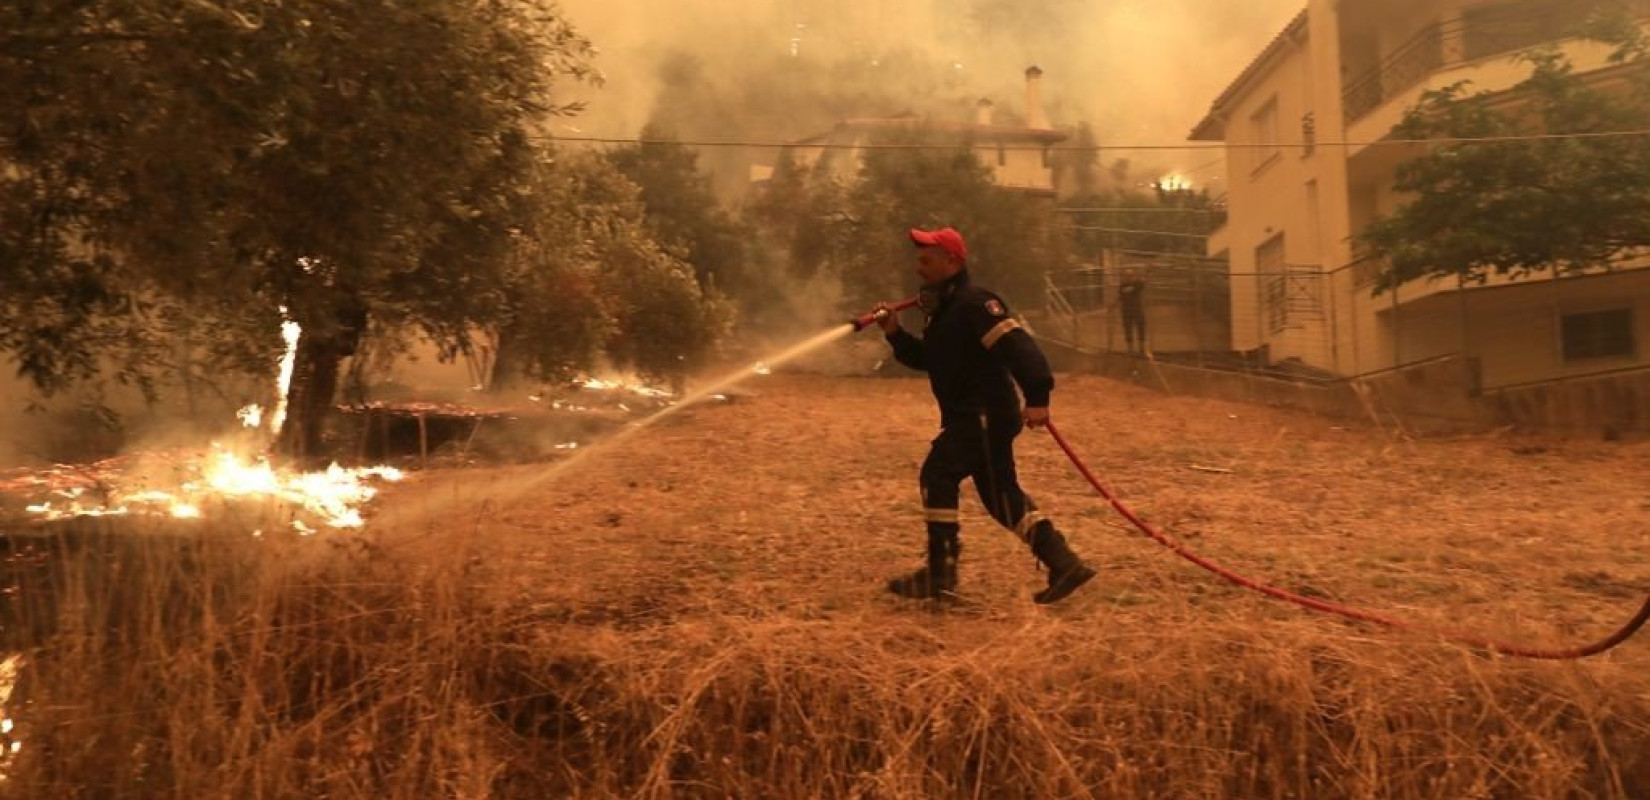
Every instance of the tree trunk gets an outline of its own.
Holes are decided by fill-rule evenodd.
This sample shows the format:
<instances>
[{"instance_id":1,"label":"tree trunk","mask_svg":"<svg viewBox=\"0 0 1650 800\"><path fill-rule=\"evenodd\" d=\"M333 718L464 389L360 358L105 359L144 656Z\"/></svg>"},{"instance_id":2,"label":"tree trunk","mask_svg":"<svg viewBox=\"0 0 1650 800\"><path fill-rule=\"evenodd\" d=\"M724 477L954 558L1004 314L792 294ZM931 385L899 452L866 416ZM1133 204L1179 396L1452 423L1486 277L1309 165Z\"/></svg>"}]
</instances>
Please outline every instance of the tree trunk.
<instances>
[{"instance_id":1,"label":"tree trunk","mask_svg":"<svg viewBox=\"0 0 1650 800\"><path fill-rule=\"evenodd\" d=\"M322 441L323 428L330 412L338 385L339 366L353 348L347 343L334 338L321 338L306 333L301 335L296 354L292 379L288 395L287 416L275 445L276 455L304 466L320 463L326 459Z\"/></svg>"},{"instance_id":2,"label":"tree trunk","mask_svg":"<svg viewBox=\"0 0 1650 800\"><path fill-rule=\"evenodd\" d=\"M364 303L354 293L340 287L338 293L331 298L330 313L317 312L309 319L299 318L302 326L295 353L293 373L288 395L287 415L274 446L275 455L307 468L322 466L329 460L323 446L324 426L331 413L340 381L340 367L344 359L356 353L368 326L368 312Z\"/></svg>"},{"instance_id":3,"label":"tree trunk","mask_svg":"<svg viewBox=\"0 0 1650 800\"><path fill-rule=\"evenodd\" d=\"M487 391L496 392L518 387L526 381L527 364L521 341L521 336L514 326L505 326L498 333L491 372L487 382Z\"/></svg>"}]
</instances>

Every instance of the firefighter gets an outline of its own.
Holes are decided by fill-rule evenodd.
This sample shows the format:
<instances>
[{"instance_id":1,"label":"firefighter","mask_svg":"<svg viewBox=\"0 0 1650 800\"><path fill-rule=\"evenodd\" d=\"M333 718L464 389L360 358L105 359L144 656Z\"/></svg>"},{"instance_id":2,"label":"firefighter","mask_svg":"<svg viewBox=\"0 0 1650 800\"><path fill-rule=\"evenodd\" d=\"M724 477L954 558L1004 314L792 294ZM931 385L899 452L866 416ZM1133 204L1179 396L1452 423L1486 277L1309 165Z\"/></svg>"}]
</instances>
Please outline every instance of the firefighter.
<instances>
[{"instance_id":1,"label":"firefighter","mask_svg":"<svg viewBox=\"0 0 1650 800\"><path fill-rule=\"evenodd\" d=\"M1046 359L1029 333L1013 318L999 296L970 282L965 241L958 231L948 227L935 230L911 229L908 235L917 249L916 271L923 285L919 304L927 319L921 339L902 329L886 303L878 306L879 322L898 362L927 373L941 412L941 428L920 470L920 486L928 539L926 566L889 582L888 589L901 597L932 599L953 593L957 585L957 565L960 552L959 495L961 480L971 477L983 504L996 521L1022 538L1048 573L1048 585L1034 594L1033 600L1041 605L1061 600L1095 576L1095 571L1074 554L1057 528L1023 492L1017 480L1012 443L1023 427L1041 428L1049 422L1049 396L1055 383ZM1023 409L1014 384L1026 398Z\"/></svg>"}]
</instances>

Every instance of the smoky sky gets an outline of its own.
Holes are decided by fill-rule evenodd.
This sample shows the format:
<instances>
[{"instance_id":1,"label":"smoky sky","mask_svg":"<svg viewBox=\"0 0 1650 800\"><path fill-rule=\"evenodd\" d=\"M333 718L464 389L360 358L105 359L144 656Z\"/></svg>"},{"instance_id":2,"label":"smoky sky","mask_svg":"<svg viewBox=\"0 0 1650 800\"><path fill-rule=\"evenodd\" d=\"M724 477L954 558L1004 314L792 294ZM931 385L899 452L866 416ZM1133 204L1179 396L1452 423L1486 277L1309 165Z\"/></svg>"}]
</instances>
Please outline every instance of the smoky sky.
<instances>
[{"instance_id":1,"label":"smoky sky","mask_svg":"<svg viewBox=\"0 0 1650 800\"><path fill-rule=\"evenodd\" d=\"M1051 123L1060 128L1088 122L1104 144L1181 144L1215 97L1305 4L1301 0L676 0L562 0L563 11L599 48L596 66L607 78L602 87L576 91L590 105L584 114L560 123L561 133L632 137L651 121L682 137L792 139L820 132L841 118L906 113L969 119L979 98L990 98L1001 122L1015 122L1024 111L1024 68L1034 64L1044 69L1043 100ZM1189 170L1219 156L1205 151L1159 154L1166 168Z\"/></svg>"}]
</instances>

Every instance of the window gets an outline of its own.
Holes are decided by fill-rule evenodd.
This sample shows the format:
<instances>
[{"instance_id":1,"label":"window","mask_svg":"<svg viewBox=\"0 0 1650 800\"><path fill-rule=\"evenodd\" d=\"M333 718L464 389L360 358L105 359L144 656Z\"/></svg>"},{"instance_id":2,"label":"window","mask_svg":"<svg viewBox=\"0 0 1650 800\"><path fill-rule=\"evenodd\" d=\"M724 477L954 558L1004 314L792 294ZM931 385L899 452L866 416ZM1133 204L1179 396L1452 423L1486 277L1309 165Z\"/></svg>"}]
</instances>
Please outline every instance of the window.
<instances>
[{"instance_id":1,"label":"window","mask_svg":"<svg viewBox=\"0 0 1650 800\"><path fill-rule=\"evenodd\" d=\"M999 166L1005 166L1007 162L1007 153L1006 146L1000 142L997 149L997 160Z\"/></svg>"},{"instance_id":2,"label":"window","mask_svg":"<svg viewBox=\"0 0 1650 800\"><path fill-rule=\"evenodd\" d=\"M1635 350L1632 309L1618 308L1593 312L1566 314L1561 317L1561 339L1563 360L1567 363L1604 358L1633 357Z\"/></svg>"},{"instance_id":3,"label":"window","mask_svg":"<svg viewBox=\"0 0 1650 800\"><path fill-rule=\"evenodd\" d=\"M1256 248L1255 259L1257 278L1259 284L1261 312L1269 331L1275 333L1288 326L1288 277L1285 262L1285 236L1280 233Z\"/></svg>"},{"instance_id":4,"label":"window","mask_svg":"<svg viewBox=\"0 0 1650 800\"><path fill-rule=\"evenodd\" d=\"M1301 118L1301 130L1303 145L1302 157L1310 157L1315 151L1316 132L1315 127L1315 118L1313 112L1308 112Z\"/></svg>"},{"instance_id":5,"label":"window","mask_svg":"<svg viewBox=\"0 0 1650 800\"><path fill-rule=\"evenodd\" d=\"M1277 102L1274 96L1265 102L1250 118L1250 132L1253 143L1254 161L1253 170L1257 172L1277 157L1279 153L1278 116Z\"/></svg>"}]
</instances>

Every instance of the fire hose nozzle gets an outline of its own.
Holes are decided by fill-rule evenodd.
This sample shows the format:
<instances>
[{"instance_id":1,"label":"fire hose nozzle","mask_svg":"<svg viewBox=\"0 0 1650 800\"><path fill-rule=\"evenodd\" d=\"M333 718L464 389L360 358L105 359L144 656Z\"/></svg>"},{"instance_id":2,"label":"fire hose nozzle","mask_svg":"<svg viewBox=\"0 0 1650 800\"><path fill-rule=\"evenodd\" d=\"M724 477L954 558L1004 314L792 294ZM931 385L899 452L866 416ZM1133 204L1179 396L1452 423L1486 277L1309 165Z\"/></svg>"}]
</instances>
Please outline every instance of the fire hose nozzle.
<instances>
[{"instance_id":1,"label":"fire hose nozzle","mask_svg":"<svg viewBox=\"0 0 1650 800\"><path fill-rule=\"evenodd\" d=\"M918 301L918 297L911 297L875 310L871 312L854 318L850 321L853 326L853 330L857 332L887 317L891 314L915 306Z\"/></svg>"}]
</instances>

